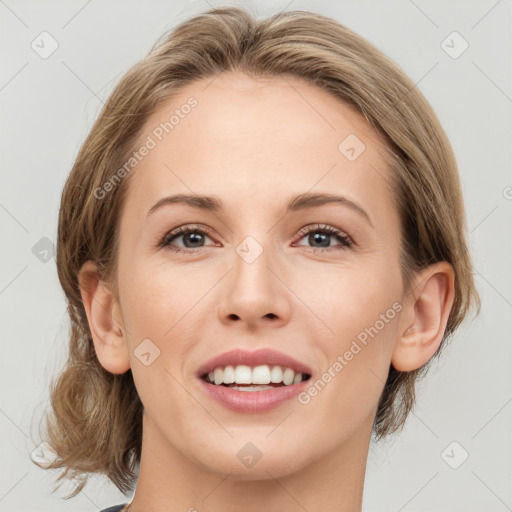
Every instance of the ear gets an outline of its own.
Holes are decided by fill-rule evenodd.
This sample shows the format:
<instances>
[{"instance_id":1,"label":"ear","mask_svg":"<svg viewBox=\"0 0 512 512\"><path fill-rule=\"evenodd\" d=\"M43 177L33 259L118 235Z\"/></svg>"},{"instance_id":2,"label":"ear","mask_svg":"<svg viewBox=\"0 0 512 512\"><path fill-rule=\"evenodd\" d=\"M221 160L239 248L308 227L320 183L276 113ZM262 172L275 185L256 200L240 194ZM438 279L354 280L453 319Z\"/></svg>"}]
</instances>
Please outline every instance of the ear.
<instances>
[{"instance_id":1,"label":"ear","mask_svg":"<svg viewBox=\"0 0 512 512\"><path fill-rule=\"evenodd\" d=\"M454 279L454 269L448 262L439 262L423 269L416 276L415 281L405 300L400 322L399 338L394 347L391 362L394 368L399 371L410 371L419 368L429 361L440 345L444 335L448 318L455 298Z\"/></svg>"},{"instance_id":2,"label":"ear","mask_svg":"<svg viewBox=\"0 0 512 512\"><path fill-rule=\"evenodd\" d=\"M122 374L130 368L130 363L128 346L125 338L120 307L114 295L106 284L99 277L96 264L92 261L87 261L80 270L78 278L82 298L97 356L102 366L108 371L114 374Z\"/></svg>"}]
</instances>

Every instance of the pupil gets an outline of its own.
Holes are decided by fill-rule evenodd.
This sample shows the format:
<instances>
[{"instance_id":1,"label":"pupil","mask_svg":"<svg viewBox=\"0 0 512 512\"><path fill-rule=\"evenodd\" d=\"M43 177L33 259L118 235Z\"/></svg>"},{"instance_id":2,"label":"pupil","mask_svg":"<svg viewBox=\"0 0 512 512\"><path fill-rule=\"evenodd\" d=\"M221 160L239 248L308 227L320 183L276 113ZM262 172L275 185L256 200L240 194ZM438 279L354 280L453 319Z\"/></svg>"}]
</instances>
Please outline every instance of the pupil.
<instances>
[{"instance_id":1,"label":"pupil","mask_svg":"<svg viewBox=\"0 0 512 512\"><path fill-rule=\"evenodd\" d=\"M187 243L188 239L188 237L192 238L192 244L199 242L201 242L202 234L198 233L190 233L184 237L185 246L190 247Z\"/></svg>"},{"instance_id":2,"label":"pupil","mask_svg":"<svg viewBox=\"0 0 512 512\"><path fill-rule=\"evenodd\" d=\"M328 247L329 245L329 238L326 234L322 234L317 232L318 233L312 233L310 236L310 243L317 242L326 242L324 243L323 243L322 247ZM322 239L323 236L323 241Z\"/></svg>"}]
</instances>

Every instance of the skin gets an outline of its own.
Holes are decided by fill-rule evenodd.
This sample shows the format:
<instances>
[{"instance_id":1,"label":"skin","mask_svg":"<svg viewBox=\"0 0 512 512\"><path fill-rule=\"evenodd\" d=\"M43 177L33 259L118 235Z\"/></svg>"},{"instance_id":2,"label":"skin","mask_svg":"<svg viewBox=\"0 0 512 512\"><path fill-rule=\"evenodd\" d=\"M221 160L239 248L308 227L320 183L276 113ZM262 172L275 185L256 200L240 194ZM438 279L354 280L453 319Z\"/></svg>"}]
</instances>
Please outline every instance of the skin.
<instances>
[{"instance_id":1,"label":"skin","mask_svg":"<svg viewBox=\"0 0 512 512\"><path fill-rule=\"evenodd\" d=\"M212 512L325 510L360 512L371 430L390 363L403 372L419 368L431 358L441 342L454 296L453 269L447 262L436 263L418 273L412 290L404 290L399 265L399 219L379 138L356 110L301 78L254 79L235 71L192 84L159 108L146 123L141 142L192 95L199 103L133 170L120 225L119 298L97 277L95 263L87 262L79 273L82 295L98 358L106 370L121 374L130 368L144 407L141 467L131 512L195 510ZM312 383L349 349L358 334L374 324L396 302L402 308L307 405L293 399L266 413L246 414L231 411L204 395L194 372L209 358L234 348L254 349L269 347L287 353L313 368ZM373 226L359 212L335 203L287 214L285 207L291 196L309 191L342 194L366 210ZM188 254L157 246L169 231L187 224L199 224L212 230ZM212 213L181 204L167 205L147 216L149 209L163 197L176 193L217 195L224 204L224 213ZM336 237L327 235L330 247L298 232L319 222L346 232L355 245L345 248ZM357 134L367 148L352 163L337 148L349 133ZM235 250L248 235L258 241L262 254L249 264ZM144 365L133 351L148 337L161 353L149 366ZM250 441L263 455L251 469L241 463L236 453ZM187 234L171 241L175 247L185 248Z\"/></svg>"}]
</instances>

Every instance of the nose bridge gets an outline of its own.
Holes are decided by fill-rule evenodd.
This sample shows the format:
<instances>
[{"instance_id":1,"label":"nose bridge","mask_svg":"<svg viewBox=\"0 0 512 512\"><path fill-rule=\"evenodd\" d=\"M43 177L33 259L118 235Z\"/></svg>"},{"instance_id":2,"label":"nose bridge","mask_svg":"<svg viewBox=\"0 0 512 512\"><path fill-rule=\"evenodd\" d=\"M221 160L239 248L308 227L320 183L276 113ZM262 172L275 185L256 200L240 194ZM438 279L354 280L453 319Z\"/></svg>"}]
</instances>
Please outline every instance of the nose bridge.
<instances>
[{"instance_id":1,"label":"nose bridge","mask_svg":"<svg viewBox=\"0 0 512 512\"><path fill-rule=\"evenodd\" d=\"M265 318L277 318L283 321L288 319L290 309L289 298L286 293L286 289L275 274L280 266L274 255L274 244L270 235L263 230L257 235L246 235L234 248L231 261L233 269L229 276L219 311L223 321L229 318L236 318L253 324Z\"/></svg>"},{"instance_id":2,"label":"nose bridge","mask_svg":"<svg viewBox=\"0 0 512 512\"><path fill-rule=\"evenodd\" d=\"M267 209L257 208L254 204L251 208L247 203L245 206L240 205L240 209L245 211L244 215L241 211L236 229L233 233L233 244L232 265L234 266L233 277L237 281L245 281L255 284L269 285L268 281L272 274L268 267L277 266L275 246L273 238L274 230L269 229L270 222L264 219L263 212Z\"/></svg>"},{"instance_id":3,"label":"nose bridge","mask_svg":"<svg viewBox=\"0 0 512 512\"><path fill-rule=\"evenodd\" d=\"M268 235L264 240L262 235L257 236L247 235L239 244L234 247L233 262L234 269L232 277L233 292L241 297L245 296L248 297L252 296L261 298L265 295L275 294L277 291L273 282L276 278L269 269L277 261L272 262L272 243Z\"/></svg>"}]
</instances>

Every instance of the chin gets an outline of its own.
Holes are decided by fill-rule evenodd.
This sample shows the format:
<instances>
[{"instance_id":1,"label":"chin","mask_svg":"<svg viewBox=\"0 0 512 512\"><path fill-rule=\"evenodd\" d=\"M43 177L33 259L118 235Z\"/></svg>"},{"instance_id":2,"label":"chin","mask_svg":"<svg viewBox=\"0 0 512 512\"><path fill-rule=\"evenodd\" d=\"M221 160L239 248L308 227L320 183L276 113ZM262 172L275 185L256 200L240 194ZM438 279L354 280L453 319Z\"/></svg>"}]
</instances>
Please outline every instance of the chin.
<instances>
[{"instance_id":1,"label":"chin","mask_svg":"<svg viewBox=\"0 0 512 512\"><path fill-rule=\"evenodd\" d=\"M225 451L208 452L206 459L204 450L194 458L197 464L210 472L228 475L230 479L243 481L256 480L266 480L273 477L277 478L286 476L295 473L307 465L307 454L303 452L304 444L295 448L287 444L286 450L282 450L283 444L280 444L281 450L275 445L270 446L268 442L258 450L256 443L246 442L240 443L231 443L225 446ZM300 453L301 457L296 457ZM237 446L234 450L233 445Z\"/></svg>"}]
</instances>

